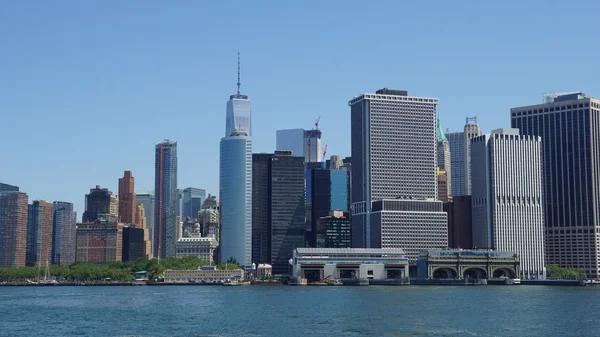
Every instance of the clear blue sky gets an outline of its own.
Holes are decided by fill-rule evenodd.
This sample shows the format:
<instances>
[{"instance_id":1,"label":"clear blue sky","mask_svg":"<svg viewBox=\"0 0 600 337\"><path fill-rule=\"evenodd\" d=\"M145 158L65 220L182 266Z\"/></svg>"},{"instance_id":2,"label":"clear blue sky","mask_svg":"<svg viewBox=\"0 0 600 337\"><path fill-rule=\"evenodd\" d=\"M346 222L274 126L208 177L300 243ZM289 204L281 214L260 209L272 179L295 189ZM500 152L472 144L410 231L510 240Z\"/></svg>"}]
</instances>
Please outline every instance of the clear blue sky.
<instances>
[{"instance_id":1,"label":"clear blue sky","mask_svg":"<svg viewBox=\"0 0 600 337\"><path fill-rule=\"evenodd\" d=\"M476 116L484 131L509 126L509 107L539 103L543 92L576 90L600 97L598 25L599 1L528 1L180 1L0 1L0 155L0 181L17 185L33 199L74 201L80 218L86 193L97 183L117 193L118 178L127 170L133 170L137 190L154 188L154 144L167 137L178 141L180 187L200 187L218 195L219 140L224 134L226 100L235 91L237 50L242 53L242 92L252 99L254 152L272 152L275 145L275 130L286 128L310 128L320 115L324 143L329 145L329 154L350 155L350 127L348 101L352 96L386 87L408 90L411 95L438 97L443 128L461 129L465 116Z\"/></svg>"}]
</instances>

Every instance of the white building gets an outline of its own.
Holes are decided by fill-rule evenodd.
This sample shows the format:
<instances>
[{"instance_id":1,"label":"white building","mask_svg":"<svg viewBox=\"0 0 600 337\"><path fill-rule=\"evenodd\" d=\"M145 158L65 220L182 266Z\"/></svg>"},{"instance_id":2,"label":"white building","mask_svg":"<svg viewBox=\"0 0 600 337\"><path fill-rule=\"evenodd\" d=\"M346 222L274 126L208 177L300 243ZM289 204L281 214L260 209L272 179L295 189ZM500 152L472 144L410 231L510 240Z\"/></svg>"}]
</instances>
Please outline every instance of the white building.
<instances>
[{"instance_id":1,"label":"white building","mask_svg":"<svg viewBox=\"0 0 600 337\"><path fill-rule=\"evenodd\" d=\"M448 141L451 160L451 174L449 183L451 184L451 196L460 196L471 195L470 158L470 145L473 138L481 135L481 130L477 122L476 117L471 118L466 118L466 123L462 132L445 133L445 136Z\"/></svg>"},{"instance_id":2,"label":"white building","mask_svg":"<svg viewBox=\"0 0 600 337\"><path fill-rule=\"evenodd\" d=\"M198 236L186 237L180 238L176 243L176 257L180 258L188 256L194 256L207 263L214 263L214 251L218 246L217 240L213 237L202 237Z\"/></svg>"},{"instance_id":3,"label":"white building","mask_svg":"<svg viewBox=\"0 0 600 337\"><path fill-rule=\"evenodd\" d=\"M447 246L447 225L443 230L444 242L439 242L439 234L438 221L447 216L435 200L437 196L437 122L436 109L439 99L409 96L406 91L382 89L373 94L363 94L348 101L351 108L352 160L352 247L381 248L384 243L383 238L389 238L388 247L400 247L415 246L443 248ZM422 212L419 217L401 217L397 210L384 207L376 210L374 202L386 199L393 201L398 198L420 200L418 209L404 208L401 212ZM413 228L423 228L422 237L414 237L409 234ZM416 207L416 203L400 203L405 207ZM381 223L374 222L376 217L381 218ZM429 230L432 223L436 229Z\"/></svg>"},{"instance_id":4,"label":"white building","mask_svg":"<svg viewBox=\"0 0 600 337\"><path fill-rule=\"evenodd\" d=\"M519 135L519 129L499 129L493 131L491 135L483 135L473 139L471 145L473 247L515 252L520 255L522 278L545 278L544 241L544 220L541 148L541 137Z\"/></svg>"}]
</instances>

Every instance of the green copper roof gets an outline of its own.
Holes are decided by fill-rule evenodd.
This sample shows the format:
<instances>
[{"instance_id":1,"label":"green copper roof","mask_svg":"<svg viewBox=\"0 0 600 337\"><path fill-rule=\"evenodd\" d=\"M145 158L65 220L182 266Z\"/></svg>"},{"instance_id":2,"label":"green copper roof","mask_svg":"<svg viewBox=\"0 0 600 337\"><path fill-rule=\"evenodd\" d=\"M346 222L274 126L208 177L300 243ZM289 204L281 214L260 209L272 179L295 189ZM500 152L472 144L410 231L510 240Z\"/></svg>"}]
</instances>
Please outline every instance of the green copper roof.
<instances>
[{"instance_id":1,"label":"green copper roof","mask_svg":"<svg viewBox=\"0 0 600 337\"><path fill-rule=\"evenodd\" d=\"M441 126L439 118L437 120L437 140L438 142L442 142L447 139L446 138Z\"/></svg>"}]
</instances>

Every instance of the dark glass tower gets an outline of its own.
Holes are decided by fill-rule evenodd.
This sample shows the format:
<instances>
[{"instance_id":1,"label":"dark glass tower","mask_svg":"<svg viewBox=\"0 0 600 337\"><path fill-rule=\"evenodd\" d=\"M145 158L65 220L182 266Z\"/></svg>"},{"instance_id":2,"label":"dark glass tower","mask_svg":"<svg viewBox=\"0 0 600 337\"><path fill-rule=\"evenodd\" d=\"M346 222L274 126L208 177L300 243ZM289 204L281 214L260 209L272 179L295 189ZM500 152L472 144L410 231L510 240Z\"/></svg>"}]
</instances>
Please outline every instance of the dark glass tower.
<instances>
[{"instance_id":1,"label":"dark glass tower","mask_svg":"<svg viewBox=\"0 0 600 337\"><path fill-rule=\"evenodd\" d=\"M312 169L310 184L311 197L310 199L312 204L311 215L312 234L311 245L318 248L324 248L325 236L325 228L318 228L318 219L329 216L331 211L336 211L348 212L350 203L349 192L349 172L345 170Z\"/></svg>"},{"instance_id":2,"label":"dark glass tower","mask_svg":"<svg viewBox=\"0 0 600 337\"><path fill-rule=\"evenodd\" d=\"M264 153L261 153L252 155L252 248L252 262L257 264L270 262L269 245L268 247L269 235L269 166L274 154Z\"/></svg>"},{"instance_id":3,"label":"dark glass tower","mask_svg":"<svg viewBox=\"0 0 600 337\"><path fill-rule=\"evenodd\" d=\"M175 245L177 238L176 210L177 200L177 141L166 140L156 144L155 163L155 206L154 229L155 233L154 238L154 256L162 258L171 257L175 257Z\"/></svg>"}]
</instances>

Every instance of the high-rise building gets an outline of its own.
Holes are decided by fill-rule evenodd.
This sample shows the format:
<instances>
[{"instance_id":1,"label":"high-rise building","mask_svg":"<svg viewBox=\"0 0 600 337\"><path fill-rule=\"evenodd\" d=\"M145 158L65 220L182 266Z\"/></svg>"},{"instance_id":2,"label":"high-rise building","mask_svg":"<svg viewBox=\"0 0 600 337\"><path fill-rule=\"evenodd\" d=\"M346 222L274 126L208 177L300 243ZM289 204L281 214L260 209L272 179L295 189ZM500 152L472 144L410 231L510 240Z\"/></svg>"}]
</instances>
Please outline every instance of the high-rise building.
<instances>
[{"instance_id":1,"label":"high-rise building","mask_svg":"<svg viewBox=\"0 0 600 337\"><path fill-rule=\"evenodd\" d=\"M305 173L304 158L292 156L290 151L276 151L269 164L269 201L268 205L270 238L269 242L270 264L272 265L274 274L286 274L289 270L289 260L292 256L294 249L305 246Z\"/></svg>"},{"instance_id":2,"label":"high-rise building","mask_svg":"<svg viewBox=\"0 0 600 337\"><path fill-rule=\"evenodd\" d=\"M465 178L465 132L456 132L450 133L446 132L445 136L448 141L451 161L451 196L462 196L466 195ZM438 152L439 154L439 147Z\"/></svg>"},{"instance_id":3,"label":"high-rise building","mask_svg":"<svg viewBox=\"0 0 600 337\"><path fill-rule=\"evenodd\" d=\"M343 156L337 155L332 155L330 158L329 162L328 160L328 165L326 165L327 168L333 170L341 170L344 164L343 159L344 159Z\"/></svg>"},{"instance_id":4,"label":"high-rise building","mask_svg":"<svg viewBox=\"0 0 600 337\"><path fill-rule=\"evenodd\" d=\"M183 210L182 214L183 218L188 217L186 218L194 219L198 217L198 212L201 210L203 202L206 197L206 191L203 189L190 187L183 189Z\"/></svg>"},{"instance_id":5,"label":"high-rise building","mask_svg":"<svg viewBox=\"0 0 600 337\"><path fill-rule=\"evenodd\" d=\"M178 188L177 191L176 213L176 217L179 217L179 219L183 219L183 196L184 196L182 188Z\"/></svg>"},{"instance_id":6,"label":"high-rise building","mask_svg":"<svg viewBox=\"0 0 600 337\"><path fill-rule=\"evenodd\" d=\"M10 190L6 189L0 193L0 268L9 267L22 267L26 265L27 238L28 216L28 195L22 192L18 192L18 187L17 190Z\"/></svg>"},{"instance_id":7,"label":"high-rise building","mask_svg":"<svg viewBox=\"0 0 600 337\"><path fill-rule=\"evenodd\" d=\"M351 221L349 212L337 210L335 211L331 211L329 215L316 220L313 231L316 235L315 244L316 248L351 248Z\"/></svg>"},{"instance_id":8,"label":"high-rise building","mask_svg":"<svg viewBox=\"0 0 600 337\"><path fill-rule=\"evenodd\" d=\"M352 162L352 247L381 248L401 248L405 250L410 261L414 262L418 258L420 249L447 248L447 221L446 214L442 209L442 203L435 200L437 196L436 157L437 125L436 107L439 99L408 96L407 91L382 89L373 94L363 94L350 100L349 104L351 108Z\"/></svg>"},{"instance_id":9,"label":"high-rise building","mask_svg":"<svg viewBox=\"0 0 600 337\"><path fill-rule=\"evenodd\" d=\"M518 129L499 129L493 131L491 135L484 135L474 138L471 144L471 159L473 191L472 197L473 247L514 252L520 255L521 278L545 279L543 190L541 148L541 136L521 136ZM493 278L498 275L488 275Z\"/></svg>"},{"instance_id":10,"label":"high-rise building","mask_svg":"<svg viewBox=\"0 0 600 337\"><path fill-rule=\"evenodd\" d=\"M454 196L451 201L444 203L444 211L447 212L448 218L448 247L453 248L472 249L472 213L471 196Z\"/></svg>"},{"instance_id":11,"label":"high-rise building","mask_svg":"<svg viewBox=\"0 0 600 337\"><path fill-rule=\"evenodd\" d=\"M0 183L0 194L4 192L18 192L20 187L11 185L8 184Z\"/></svg>"},{"instance_id":12,"label":"high-rise building","mask_svg":"<svg viewBox=\"0 0 600 337\"><path fill-rule=\"evenodd\" d=\"M144 203L139 203L136 208L135 223L134 227L143 230L144 245L145 249L144 254L146 258L151 259L153 258L153 247L151 239L150 229L148 227L147 220L145 214Z\"/></svg>"},{"instance_id":13,"label":"high-rise building","mask_svg":"<svg viewBox=\"0 0 600 337\"><path fill-rule=\"evenodd\" d=\"M213 195L212 195L209 193L208 197L205 199L202 205L202 209L212 209L219 210L220 206L219 200Z\"/></svg>"},{"instance_id":14,"label":"high-rise building","mask_svg":"<svg viewBox=\"0 0 600 337\"><path fill-rule=\"evenodd\" d=\"M308 130L302 129L287 129L285 130L277 130L276 137L276 150L281 151L292 151L292 156L303 156L306 163L319 163L323 161L323 150L321 142L322 132L317 129Z\"/></svg>"},{"instance_id":15,"label":"high-rise building","mask_svg":"<svg viewBox=\"0 0 600 337\"><path fill-rule=\"evenodd\" d=\"M76 213L73 208L73 204L69 202L58 201L54 201L53 206L53 228L52 251L52 264L65 265L69 265L75 262L76 230Z\"/></svg>"},{"instance_id":16,"label":"high-rise building","mask_svg":"<svg viewBox=\"0 0 600 337\"><path fill-rule=\"evenodd\" d=\"M268 192L270 183L269 178L269 168L271 159L275 154L265 153L256 153L252 155L252 240L252 262L258 264L270 262L269 246L268 245L270 235L269 226L269 196Z\"/></svg>"},{"instance_id":17,"label":"high-rise building","mask_svg":"<svg viewBox=\"0 0 600 337\"><path fill-rule=\"evenodd\" d=\"M600 192L599 180L600 176L600 113L600 100L586 96L582 93L547 95L543 104L520 107L511 109L511 126L519 129L522 135L541 136L542 146L544 194L546 260L547 264L580 269L586 273L588 278L595 279L600 278Z\"/></svg>"},{"instance_id":18,"label":"high-rise building","mask_svg":"<svg viewBox=\"0 0 600 337\"><path fill-rule=\"evenodd\" d=\"M334 211L349 212L350 207L349 188L350 183L349 172L345 170L312 169L309 182L311 187L306 189L311 193L310 201L311 205L311 213L310 218L311 222L311 236L310 245L317 248L328 248L323 246L325 241L323 234L318 228L318 220L324 217L330 216L330 213Z\"/></svg>"},{"instance_id":19,"label":"high-rise building","mask_svg":"<svg viewBox=\"0 0 600 337\"><path fill-rule=\"evenodd\" d=\"M134 186L134 178L132 175L131 171L124 171L124 177L119 179L118 191L119 209L119 221L122 223L135 223L135 216L137 208L137 204L135 191Z\"/></svg>"},{"instance_id":20,"label":"high-rise building","mask_svg":"<svg viewBox=\"0 0 600 337\"><path fill-rule=\"evenodd\" d=\"M76 261L84 263L105 263L122 261L123 229L123 224L115 221L116 217L103 217L91 222L77 224L76 241Z\"/></svg>"},{"instance_id":21,"label":"high-rise building","mask_svg":"<svg viewBox=\"0 0 600 337\"><path fill-rule=\"evenodd\" d=\"M240 93L240 82L239 77L240 71L238 54L238 75L237 94L231 95L227 103L226 132L220 143L220 165L219 188L221 221L220 236L220 258L223 263L232 258L241 266L246 269L251 269L252 249L252 149L251 126L251 114L250 101L247 96Z\"/></svg>"},{"instance_id":22,"label":"high-rise building","mask_svg":"<svg viewBox=\"0 0 600 337\"><path fill-rule=\"evenodd\" d=\"M36 200L28 206L27 245L26 253L27 257L27 264L32 266L50 264L52 257L53 219L53 205L44 201Z\"/></svg>"},{"instance_id":23,"label":"high-rise building","mask_svg":"<svg viewBox=\"0 0 600 337\"><path fill-rule=\"evenodd\" d=\"M177 238L177 232L176 207L178 198L177 183L177 141L166 140L156 144L155 149L155 187L154 239L153 243L154 247L154 256L160 258L175 257L175 245Z\"/></svg>"},{"instance_id":24,"label":"high-rise building","mask_svg":"<svg viewBox=\"0 0 600 337\"><path fill-rule=\"evenodd\" d=\"M449 200L449 190L448 186L449 182L448 176L446 171L439 169L438 168L437 175L437 188L438 192L437 199L441 201L446 202Z\"/></svg>"},{"instance_id":25,"label":"high-rise building","mask_svg":"<svg viewBox=\"0 0 600 337\"><path fill-rule=\"evenodd\" d=\"M465 176L465 195L471 195L471 161L470 148L472 139L481 135L482 134L479 126L477 123L477 117L466 117L466 123L464 129L465 141L464 146L465 160L465 170L464 168Z\"/></svg>"},{"instance_id":26,"label":"high-rise building","mask_svg":"<svg viewBox=\"0 0 600 337\"><path fill-rule=\"evenodd\" d=\"M90 193L85 195L85 210L83 214L83 222L92 222L104 216L118 217L118 200L116 196L106 188L101 188L100 185L96 185L96 188L90 189Z\"/></svg>"},{"instance_id":27,"label":"high-rise building","mask_svg":"<svg viewBox=\"0 0 600 337\"><path fill-rule=\"evenodd\" d=\"M148 229L150 242L154 243L154 226L155 206L154 195L153 191L138 191L136 194L136 200L138 203L143 205L144 213L146 220L146 225ZM154 254L154 249L151 249L148 253Z\"/></svg>"},{"instance_id":28,"label":"high-rise building","mask_svg":"<svg viewBox=\"0 0 600 337\"><path fill-rule=\"evenodd\" d=\"M438 183L438 195L446 195L446 198L452 195L452 174L450 145L443 131L438 117L437 124L438 122L437 133L437 164L439 169L444 171L446 179L445 187L444 191L439 191L440 187ZM439 178L439 172L438 175Z\"/></svg>"},{"instance_id":29,"label":"high-rise building","mask_svg":"<svg viewBox=\"0 0 600 337\"><path fill-rule=\"evenodd\" d=\"M125 225L122 230L123 230L122 235L123 235L122 242L122 261L125 262L131 261L135 261L141 258L147 258L146 249L147 245L146 244L144 229L139 227L134 224L129 225Z\"/></svg>"}]
</instances>

